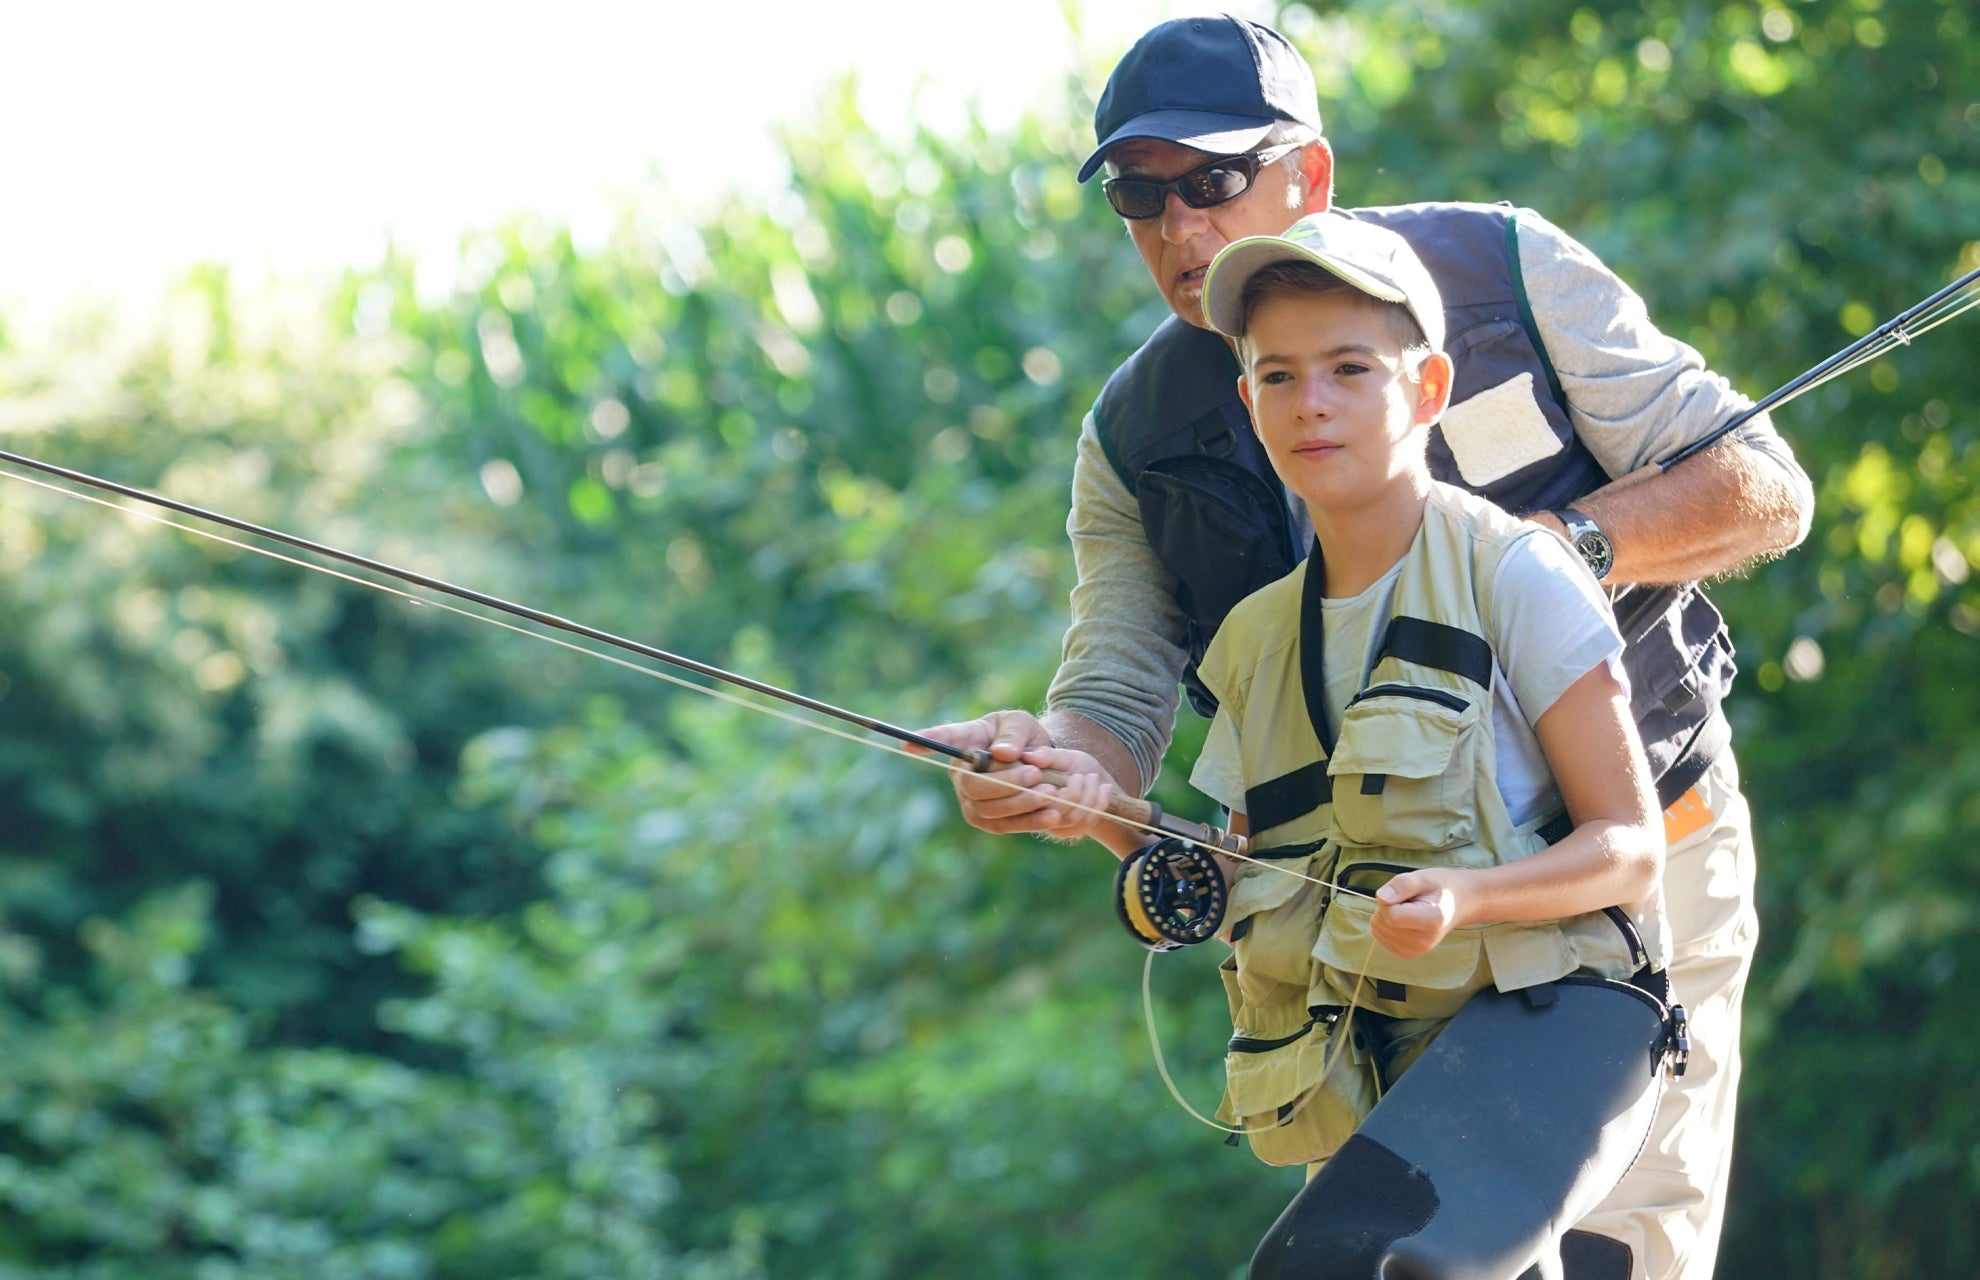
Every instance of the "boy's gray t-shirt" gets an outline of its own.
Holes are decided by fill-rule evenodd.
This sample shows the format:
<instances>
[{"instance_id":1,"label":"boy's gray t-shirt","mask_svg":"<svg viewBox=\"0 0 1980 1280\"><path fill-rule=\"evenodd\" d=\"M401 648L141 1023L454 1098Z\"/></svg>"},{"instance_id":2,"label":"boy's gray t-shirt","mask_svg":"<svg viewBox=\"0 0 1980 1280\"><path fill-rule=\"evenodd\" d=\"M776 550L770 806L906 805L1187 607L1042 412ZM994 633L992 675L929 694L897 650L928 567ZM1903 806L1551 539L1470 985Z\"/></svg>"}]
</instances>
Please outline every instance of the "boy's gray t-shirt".
<instances>
[{"instance_id":1,"label":"boy's gray t-shirt","mask_svg":"<svg viewBox=\"0 0 1980 1280\"><path fill-rule=\"evenodd\" d=\"M1558 790L1532 726L1574 682L1605 661L1628 694L1621 659L1624 645L1602 592L1582 560L1558 538L1538 529L1517 541L1500 562L1492 594L1497 615L1486 620L1495 663L1492 692L1497 785L1515 824L1550 815L1562 807ZM1401 568L1401 562L1358 596L1323 601L1328 707L1335 726L1372 667ZM1242 776L1236 728L1222 710L1214 719L1190 781L1197 789L1231 810L1244 812L1246 781Z\"/></svg>"}]
</instances>

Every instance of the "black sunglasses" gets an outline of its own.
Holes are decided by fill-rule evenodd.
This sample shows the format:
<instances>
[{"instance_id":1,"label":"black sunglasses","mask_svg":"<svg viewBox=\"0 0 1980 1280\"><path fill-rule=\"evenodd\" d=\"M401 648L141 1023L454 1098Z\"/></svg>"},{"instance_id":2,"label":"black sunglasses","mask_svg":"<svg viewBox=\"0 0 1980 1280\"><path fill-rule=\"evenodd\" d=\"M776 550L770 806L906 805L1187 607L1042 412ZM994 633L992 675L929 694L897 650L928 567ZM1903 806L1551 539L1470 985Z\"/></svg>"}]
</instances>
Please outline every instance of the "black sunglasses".
<instances>
[{"instance_id":1,"label":"black sunglasses","mask_svg":"<svg viewBox=\"0 0 1980 1280\"><path fill-rule=\"evenodd\" d=\"M1168 192L1174 191L1187 206L1197 209L1211 208L1237 198L1249 190L1262 166L1299 148L1299 143L1275 146L1262 151L1218 158L1170 180L1118 176L1104 181L1101 187L1114 211L1127 220L1144 220L1158 217L1164 212Z\"/></svg>"}]
</instances>

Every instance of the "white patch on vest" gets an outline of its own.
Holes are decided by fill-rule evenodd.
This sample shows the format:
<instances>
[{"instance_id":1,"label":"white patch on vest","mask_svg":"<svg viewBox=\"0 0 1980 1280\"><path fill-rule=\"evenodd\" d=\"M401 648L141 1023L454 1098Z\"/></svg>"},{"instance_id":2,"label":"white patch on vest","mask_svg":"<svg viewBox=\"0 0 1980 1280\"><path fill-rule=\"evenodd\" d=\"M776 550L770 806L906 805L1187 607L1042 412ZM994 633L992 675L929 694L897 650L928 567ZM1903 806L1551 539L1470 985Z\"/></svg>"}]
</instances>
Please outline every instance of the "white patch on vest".
<instances>
[{"instance_id":1,"label":"white patch on vest","mask_svg":"<svg viewBox=\"0 0 1980 1280\"><path fill-rule=\"evenodd\" d=\"M1536 398L1534 380L1530 372L1526 372L1448 407L1441 422L1444 436L1466 485L1480 488L1561 451L1564 447L1551 428Z\"/></svg>"}]
</instances>

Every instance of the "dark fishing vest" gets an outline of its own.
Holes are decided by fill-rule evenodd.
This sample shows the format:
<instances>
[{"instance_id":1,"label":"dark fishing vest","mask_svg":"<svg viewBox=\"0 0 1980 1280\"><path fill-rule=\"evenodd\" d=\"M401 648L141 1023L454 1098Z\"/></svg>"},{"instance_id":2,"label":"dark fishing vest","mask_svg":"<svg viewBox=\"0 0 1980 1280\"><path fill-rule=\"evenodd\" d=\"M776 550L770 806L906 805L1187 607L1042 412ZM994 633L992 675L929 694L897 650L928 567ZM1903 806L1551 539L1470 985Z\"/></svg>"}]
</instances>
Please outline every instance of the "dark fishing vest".
<instances>
[{"instance_id":1,"label":"dark fishing vest","mask_svg":"<svg viewBox=\"0 0 1980 1280\"><path fill-rule=\"evenodd\" d=\"M1148 545L1178 580L1174 597L1188 621L1185 687L1198 712L1212 715L1216 704L1195 674L1198 661L1233 604L1256 589L1285 575L1304 557L1283 489L1251 427L1235 384L1241 370L1225 338L1171 317L1114 373L1093 408L1098 438L1110 462L1138 501ZM1464 478L1442 423L1430 431L1428 458L1433 478L1470 490L1517 516L1565 506L1611 480L1573 431L1558 378L1539 338L1519 268L1516 210L1504 205L1422 204L1348 211L1351 216L1385 226L1408 240L1438 284L1446 309L1447 351L1455 365L1451 420L1462 419L1468 400L1527 394L1554 437L1556 446L1477 485ZM1732 645L1720 615L1696 584L1627 587L1613 598L1636 721L1665 806L1693 785L1730 739L1718 709L1735 673Z\"/></svg>"}]
</instances>

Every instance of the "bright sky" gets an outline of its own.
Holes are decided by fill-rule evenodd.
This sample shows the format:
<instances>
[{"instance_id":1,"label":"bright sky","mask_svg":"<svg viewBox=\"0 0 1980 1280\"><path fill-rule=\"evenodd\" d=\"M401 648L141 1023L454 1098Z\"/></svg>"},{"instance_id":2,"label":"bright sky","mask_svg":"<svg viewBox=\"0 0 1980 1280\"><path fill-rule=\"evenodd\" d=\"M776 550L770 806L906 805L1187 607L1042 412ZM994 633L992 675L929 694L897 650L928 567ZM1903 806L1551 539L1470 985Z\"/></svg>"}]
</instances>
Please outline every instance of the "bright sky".
<instances>
[{"instance_id":1,"label":"bright sky","mask_svg":"<svg viewBox=\"0 0 1980 1280\"><path fill-rule=\"evenodd\" d=\"M906 118L912 89L922 84L917 115L941 125L974 99L994 122L1052 95L1084 54L1109 60L1156 20L1220 7L1213 0L1005 0L986 5L907 0L642 0L515 3L498 0L350 0L314 5L248 0L0 2L0 316L29 323L80 298L142 303L194 262L224 261L245 281L376 262L389 239L421 256L451 256L461 232L528 211L586 230L608 226L615 206L650 177L676 192L708 178L744 184L774 173L772 125L805 118L824 87L848 71L859 76L865 117L878 123ZM1272 4L1233 0L1221 7L1269 21ZM1072 35L1065 9L1079 11L1080 36Z\"/></svg>"}]
</instances>

